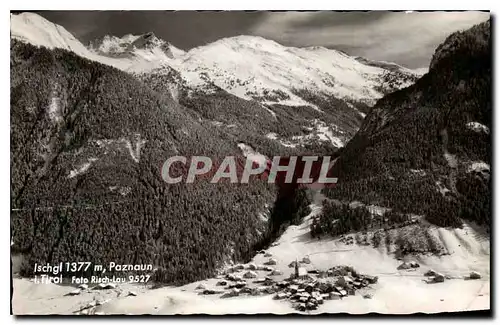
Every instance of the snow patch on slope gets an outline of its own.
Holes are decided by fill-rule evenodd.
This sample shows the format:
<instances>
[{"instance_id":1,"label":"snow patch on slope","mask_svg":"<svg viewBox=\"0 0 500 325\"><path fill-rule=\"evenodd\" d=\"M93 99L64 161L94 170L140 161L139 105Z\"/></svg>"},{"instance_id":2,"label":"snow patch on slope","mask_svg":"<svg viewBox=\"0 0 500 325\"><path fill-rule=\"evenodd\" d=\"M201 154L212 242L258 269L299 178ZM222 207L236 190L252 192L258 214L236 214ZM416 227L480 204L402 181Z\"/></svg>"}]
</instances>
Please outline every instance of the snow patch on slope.
<instances>
[{"instance_id":1,"label":"snow patch on slope","mask_svg":"<svg viewBox=\"0 0 500 325\"><path fill-rule=\"evenodd\" d=\"M427 173L422 169L410 169L410 172L419 176L423 177L427 175Z\"/></svg>"},{"instance_id":2,"label":"snow patch on slope","mask_svg":"<svg viewBox=\"0 0 500 325\"><path fill-rule=\"evenodd\" d=\"M436 181L435 183L437 187L437 189L441 194L442 196L446 196L447 192L448 193L452 191L446 187L441 181Z\"/></svg>"},{"instance_id":3,"label":"snow patch on slope","mask_svg":"<svg viewBox=\"0 0 500 325\"><path fill-rule=\"evenodd\" d=\"M339 138L333 135L333 133L331 130L332 126L327 126L324 122L318 121L316 121L316 126L317 134L321 141L330 141L333 146L337 148L343 147L345 145L343 141Z\"/></svg>"},{"instance_id":4,"label":"snow patch on slope","mask_svg":"<svg viewBox=\"0 0 500 325\"><path fill-rule=\"evenodd\" d=\"M448 163L449 167L454 168L456 168L458 164L458 161L456 155L445 152L444 155L445 158Z\"/></svg>"},{"instance_id":5,"label":"snow patch on slope","mask_svg":"<svg viewBox=\"0 0 500 325\"><path fill-rule=\"evenodd\" d=\"M137 133L136 138L135 148L133 148L131 141L123 139L122 141L124 141L131 157L136 163L138 163L140 158L140 152L143 146L146 142L146 140L142 139L141 138L139 134L138 135Z\"/></svg>"},{"instance_id":6,"label":"snow patch on slope","mask_svg":"<svg viewBox=\"0 0 500 325\"><path fill-rule=\"evenodd\" d=\"M267 161L267 157L264 155L256 151L250 146L244 143L239 143L238 146L242 152L245 157L250 160L259 164L259 166L265 165Z\"/></svg>"},{"instance_id":7,"label":"snow patch on slope","mask_svg":"<svg viewBox=\"0 0 500 325\"><path fill-rule=\"evenodd\" d=\"M50 102L48 113L49 117L52 121L56 123L60 123L63 119L62 114L61 104L61 100L58 96L53 96L51 99L51 104Z\"/></svg>"},{"instance_id":8,"label":"snow patch on slope","mask_svg":"<svg viewBox=\"0 0 500 325\"><path fill-rule=\"evenodd\" d=\"M104 149L104 154L108 154L112 150L123 150L123 149L127 150L131 158L137 163L140 161L141 150L147 141L147 140L141 138L141 134L135 134L134 137L135 143L126 138L114 139L104 139L94 140L94 143L100 148Z\"/></svg>"},{"instance_id":9,"label":"snow patch on slope","mask_svg":"<svg viewBox=\"0 0 500 325\"><path fill-rule=\"evenodd\" d=\"M299 135L293 136L289 139L280 139L277 133L268 133L266 136L267 138L272 140L279 141L282 146L294 148L298 146L303 146L309 143L316 141L327 142L331 143L333 147L338 148L345 146L345 137L342 135L346 133L339 129L336 125L332 124L329 125L322 121L317 119L311 120L311 126L303 128L309 132L309 133L305 135Z\"/></svg>"},{"instance_id":10,"label":"snow patch on slope","mask_svg":"<svg viewBox=\"0 0 500 325\"><path fill-rule=\"evenodd\" d=\"M263 106L273 117L276 121L277 119L276 113L266 106Z\"/></svg>"},{"instance_id":11,"label":"snow patch on slope","mask_svg":"<svg viewBox=\"0 0 500 325\"><path fill-rule=\"evenodd\" d=\"M276 133L272 132L270 134L269 132L266 136L267 138L272 140L276 140L278 139L278 135Z\"/></svg>"},{"instance_id":12,"label":"snow patch on slope","mask_svg":"<svg viewBox=\"0 0 500 325\"><path fill-rule=\"evenodd\" d=\"M487 134L491 133L488 127L478 122L470 122L466 124L466 127L471 130L478 133L483 132Z\"/></svg>"},{"instance_id":13,"label":"snow patch on slope","mask_svg":"<svg viewBox=\"0 0 500 325\"><path fill-rule=\"evenodd\" d=\"M480 161L476 162L472 162L468 167L467 170L468 173L473 172L489 172L490 170L490 165L484 162Z\"/></svg>"},{"instance_id":14,"label":"snow patch on slope","mask_svg":"<svg viewBox=\"0 0 500 325\"><path fill-rule=\"evenodd\" d=\"M346 102L347 106L354 110L363 118L367 117L366 116L366 114L358 110L355 106L348 102Z\"/></svg>"},{"instance_id":15,"label":"snow patch on slope","mask_svg":"<svg viewBox=\"0 0 500 325\"><path fill-rule=\"evenodd\" d=\"M92 163L98 160L97 158L89 158L88 161L77 168L70 171L70 173L68 176L68 178L73 178L79 175L84 173L91 167Z\"/></svg>"}]
</instances>

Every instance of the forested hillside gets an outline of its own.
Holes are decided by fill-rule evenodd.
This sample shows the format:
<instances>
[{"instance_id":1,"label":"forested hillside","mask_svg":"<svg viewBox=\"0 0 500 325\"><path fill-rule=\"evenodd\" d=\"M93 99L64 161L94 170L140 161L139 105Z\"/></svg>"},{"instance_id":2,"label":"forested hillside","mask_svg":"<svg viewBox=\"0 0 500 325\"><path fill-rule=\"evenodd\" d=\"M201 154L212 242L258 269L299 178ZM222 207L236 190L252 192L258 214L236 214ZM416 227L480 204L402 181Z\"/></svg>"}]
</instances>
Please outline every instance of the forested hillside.
<instances>
[{"instance_id":1,"label":"forested hillside","mask_svg":"<svg viewBox=\"0 0 500 325\"><path fill-rule=\"evenodd\" d=\"M411 86L388 95L378 101L364 121L359 132L340 152L340 157L334 168L339 181L336 187L325 190L327 197L345 202L360 201L366 204L373 204L392 209L394 213L423 215L429 221L440 226L460 226L463 218L489 227L491 220L491 183L490 179L492 110L491 94L491 53L490 24L488 20L466 31L453 34L436 50L428 73ZM330 229L337 234L340 226L345 231L345 223L339 221L334 228L331 223L340 218L333 212L323 216L321 222L325 229ZM331 207L326 211L336 211Z\"/></svg>"},{"instance_id":2,"label":"forested hillside","mask_svg":"<svg viewBox=\"0 0 500 325\"><path fill-rule=\"evenodd\" d=\"M248 184L210 184L208 179L189 184L181 183L168 186L161 178L161 168L167 158L174 155L222 157L229 155L242 157L238 137L197 118L193 111L185 108L164 93L156 91L130 75L111 67L87 60L65 50L40 48L13 40L11 45L11 224L14 244L11 250L27 257L22 272L27 276L32 271L34 263L85 261L97 263L153 264L158 270L156 280L171 283L187 282L212 275L224 259L245 260L252 256L255 245L269 238L269 225L258 214L269 215L277 190L263 180L256 179ZM264 142L261 147L273 152ZM186 168L177 171L185 174Z\"/></svg>"}]
</instances>

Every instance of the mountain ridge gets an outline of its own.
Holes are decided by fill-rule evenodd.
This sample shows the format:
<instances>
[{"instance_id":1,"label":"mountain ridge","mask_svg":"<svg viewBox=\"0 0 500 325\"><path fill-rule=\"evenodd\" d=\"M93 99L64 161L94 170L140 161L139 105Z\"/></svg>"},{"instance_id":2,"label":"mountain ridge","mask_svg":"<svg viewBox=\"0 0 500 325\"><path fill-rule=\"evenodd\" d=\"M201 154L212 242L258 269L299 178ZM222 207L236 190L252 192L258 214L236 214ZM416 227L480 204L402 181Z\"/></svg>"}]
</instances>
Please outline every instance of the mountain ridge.
<instances>
[{"instance_id":1,"label":"mountain ridge","mask_svg":"<svg viewBox=\"0 0 500 325\"><path fill-rule=\"evenodd\" d=\"M370 107L383 95L411 84L418 78L419 74L392 64L390 69L385 69L383 64L365 64L341 51L332 50L322 47L307 47L303 48L287 47L259 36L243 35L225 38L185 51L179 49L151 33L136 35L127 34L120 38L108 35L85 46L79 42L61 26L56 25L33 13L23 13L18 15L11 15L11 33L13 38L52 48L62 47L88 59L112 66L135 76L193 109L193 113L217 124L227 119L234 121L226 124L248 133L254 132L259 128L247 127L247 121L253 109L257 115L252 117L257 125L269 125L262 130L263 136L274 141L280 146L303 148L310 145L329 146L338 149L353 136ZM228 117L209 113L199 103L201 99L215 113L218 109ZM246 119L241 119L240 107L247 107ZM289 131L276 126L284 123L289 125Z\"/></svg>"},{"instance_id":2,"label":"mountain ridge","mask_svg":"<svg viewBox=\"0 0 500 325\"><path fill-rule=\"evenodd\" d=\"M230 49L243 49L247 48L258 49L262 52L268 50L278 50L285 54L300 56L310 52L318 56L327 54L330 58L351 58L340 51L332 50L321 47L307 47L303 48L287 47L276 42L259 36L242 35L220 39L208 44L194 48L186 52L178 49L170 43L159 39L152 33L129 37L128 41L111 35L104 36L100 41L91 42L90 47L94 52L81 44L75 44L76 39L62 27L51 23L36 14L30 13L23 13L18 15L11 16L11 30L12 36L39 45L45 45L51 48L60 47L74 51L78 54L103 63L114 66L125 71L144 72L159 69L167 65L181 72L189 83L204 83L202 79L194 73L195 67L188 67L188 71L183 71L182 64L194 60L194 64L200 66L207 58L196 54L213 52L214 47L226 46ZM108 58L101 58L98 54L108 54L105 47L102 47L102 40L114 41L119 49L123 44L129 49L133 42L145 37L150 34L157 44L148 49L153 50L165 44L173 54L163 56L161 51L154 53L135 53L135 59L122 62ZM50 32L47 32L48 36L43 40L32 39L32 34L21 27L29 27L34 29L50 26L54 29L64 31L64 35L71 39L70 45L62 42L51 42ZM212 80L217 80L217 75L221 71L213 71L212 64L221 65L221 61L208 58L208 66L204 69L209 75ZM225 87L223 82L215 82L226 90L244 99L251 98L232 89L229 85ZM281 87L273 87L269 91L285 90L289 96L299 100L299 104L305 104L288 89ZM317 80L309 84L321 88L326 88L323 82ZM366 67L366 73L376 74L381 72L371 67ZM245 69L233 70L229 71L238 79L244 79L237 74ZM407 68L403 73L414 77L418 75ZM254 88L258 95L262 95L262 91L257 83ZM299 75L286 77L286 79L296 79ZM300 83L289 88L301 88ZM351 89L355 84L350 84L346 89ZM367 89L362 91L370 93L370 85ZM375 91L372 96L382 96ZM227 79L232 77L226 74L223 78ZM323 78L331 79L326 73ZM328 64L321 67L328 70ZM311 73L302 74L303 78ZM266 64L266 62L257 62L257 64ZM320 63L310 62L314 66ZM274 55L274 62L279 59ZM271 51L267 54L277 54ZM372 98L365 98L372 102ZM116 54L123 53L118 50ZM331 92L333 88L327 87ZM25 26L20 26L22 21ZM232 55L239 51L233 51ZM356 64L354 61L348 64ZM342 76L339 83L342 84Z\"/></svg>"}]
</instances>

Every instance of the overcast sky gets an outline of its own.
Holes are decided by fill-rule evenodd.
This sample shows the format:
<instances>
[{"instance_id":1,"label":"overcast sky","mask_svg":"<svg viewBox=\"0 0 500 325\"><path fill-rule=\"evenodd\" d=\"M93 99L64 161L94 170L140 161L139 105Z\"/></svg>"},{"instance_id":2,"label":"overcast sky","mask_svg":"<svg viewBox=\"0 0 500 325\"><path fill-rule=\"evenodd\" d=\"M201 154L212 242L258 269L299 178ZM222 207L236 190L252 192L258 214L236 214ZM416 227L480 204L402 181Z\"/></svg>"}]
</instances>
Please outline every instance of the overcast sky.
<instances>
[{"instance_id":1,"label":"overcast sky","mask_svg":"<svg viewBox=\"0 0 500 325\"><path fill-rule=\"evenodd\" d=\"M64 27L84 43L107 34L122 36L126 34L141 34L152 31L159 37L185 50L212 42L223 37L242 35L256 35L271 39L288 46L322 46L342 50L352 55L365 57L369 59L395 62L411 68L420 68L427 67L435 49L450 33L470 27L489 18L489 13L478 12L326 12L190 12L130 11L126 12L98 11L37 12L51 21Z\"/></svg>"}]
</instances>

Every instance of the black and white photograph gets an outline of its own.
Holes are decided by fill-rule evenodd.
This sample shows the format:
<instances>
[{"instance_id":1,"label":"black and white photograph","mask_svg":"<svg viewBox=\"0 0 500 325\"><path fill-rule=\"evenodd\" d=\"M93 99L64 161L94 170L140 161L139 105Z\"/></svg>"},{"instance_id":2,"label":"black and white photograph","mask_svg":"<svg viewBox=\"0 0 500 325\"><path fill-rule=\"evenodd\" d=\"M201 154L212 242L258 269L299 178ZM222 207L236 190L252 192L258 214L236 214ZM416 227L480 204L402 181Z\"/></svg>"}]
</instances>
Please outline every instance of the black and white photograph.
<instances>
[{"instance_id":1,"label":"black and white photograph","mask_svg":"<svg viewBox=\"0 0 500 325\"><path fill-rule=\"evenodd\" d=\"M106 315L309 315L312 319L321 315L402 315L455 313L492 315L490 275L493 201L492 13L486 11L279 11L10 10L10 270L12 315L68 315L76 317Z\"/></svg>"}]
</instances>

